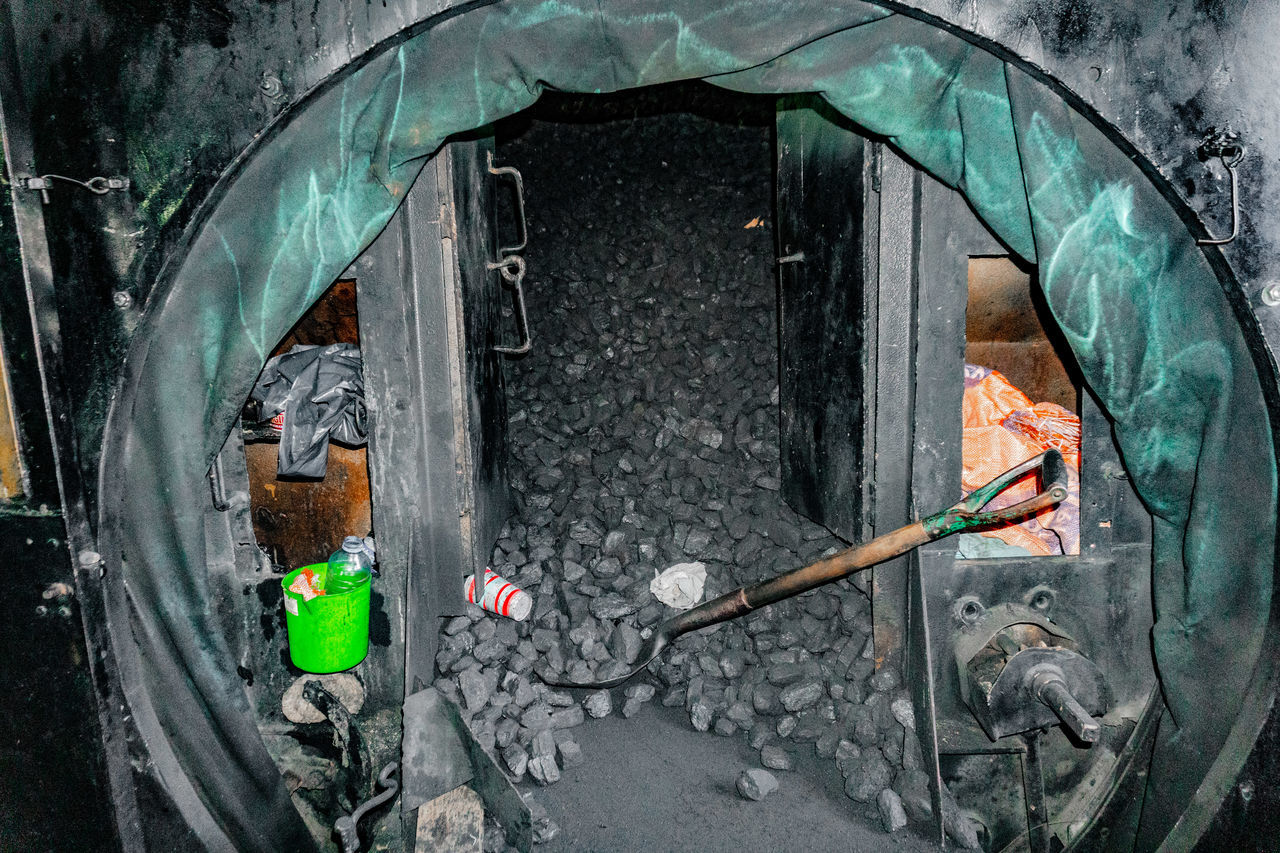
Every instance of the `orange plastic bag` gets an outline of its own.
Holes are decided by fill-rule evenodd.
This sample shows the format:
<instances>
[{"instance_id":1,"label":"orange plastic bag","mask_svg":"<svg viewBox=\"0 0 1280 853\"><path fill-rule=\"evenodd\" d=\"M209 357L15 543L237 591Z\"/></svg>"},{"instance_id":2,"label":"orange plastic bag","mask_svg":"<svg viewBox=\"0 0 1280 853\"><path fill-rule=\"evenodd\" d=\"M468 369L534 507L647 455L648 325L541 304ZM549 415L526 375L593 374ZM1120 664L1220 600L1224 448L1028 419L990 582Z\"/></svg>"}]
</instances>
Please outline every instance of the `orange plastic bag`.
<instances>
[{"instance_id":1,"label":"orange plastic bag","mask_svg":"<svg viewBox=\"0 0 1280 853\"><path fill-rule=\"evenodd\" d=\"M997 371L975 365L966 365L963 402L962 485L966 495L1018 464L1052 447L1062 452L1068 467L1069 489L1066 500L1021 523L979 534L999 539L1034 555L1079 554L1079 500L1080 424L1079 417L1055 403L1035 403ZM988 505L994 509L1011 505L1034 496L1037 486L1033 474L1013 486Z\"/></svg>"}]
</instances>

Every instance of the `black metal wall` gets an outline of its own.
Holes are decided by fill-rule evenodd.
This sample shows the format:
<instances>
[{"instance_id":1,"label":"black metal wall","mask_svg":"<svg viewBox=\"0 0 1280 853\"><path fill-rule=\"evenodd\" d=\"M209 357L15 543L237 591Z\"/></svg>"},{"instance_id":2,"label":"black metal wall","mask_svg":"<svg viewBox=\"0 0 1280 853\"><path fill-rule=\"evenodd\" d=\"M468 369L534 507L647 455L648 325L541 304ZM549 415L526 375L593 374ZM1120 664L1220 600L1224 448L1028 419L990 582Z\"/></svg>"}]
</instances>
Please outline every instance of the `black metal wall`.
<instances>
[{"instance_id":1,"label":"black metal wall","mask_svg":"<svg viewBox=\"0 0 1280 853\"><path fill-rule=\"evenodd\" d=\"M91 519L102 424L123 355L154 282L219 177L280 111L335 71L416 21L466 5L444 0L316 0L309 4L263 0L61 0L3 0L0 15L11 22L34 154L31 174L57 173L74 177L125 175L131 189L97 196L67 184L55 185L45 209L66 385L76 447L60 449L87 486L87 515ZM1264 334L1274 355L1280 337L1280 297L1280 207L1267 203L1280 190L1280 90L1274 80L1274 59L1280 46L1280 4L1225 0L1131 2L1108 0L915 0L884 5L924 16L1043 69L1133 146L1204 221L1190 224L1218 235L1229 230L1229 182L1222 166L1199 151L1205 134L1230 127L1246 149L1240 172L1240 237L1222 250L1238 283L1237 311L1262 347ZM38 384L31 380L34 357L6 193L0 216L0 318L10 361L19 374L15 387L39 497L52 502L54 489ZM1272 749L1257 752L1218 815L1216 832L1277 820L1277 760ZM1278 740L1274 719L1262 743Z\"/></svg>"}]
</instances>

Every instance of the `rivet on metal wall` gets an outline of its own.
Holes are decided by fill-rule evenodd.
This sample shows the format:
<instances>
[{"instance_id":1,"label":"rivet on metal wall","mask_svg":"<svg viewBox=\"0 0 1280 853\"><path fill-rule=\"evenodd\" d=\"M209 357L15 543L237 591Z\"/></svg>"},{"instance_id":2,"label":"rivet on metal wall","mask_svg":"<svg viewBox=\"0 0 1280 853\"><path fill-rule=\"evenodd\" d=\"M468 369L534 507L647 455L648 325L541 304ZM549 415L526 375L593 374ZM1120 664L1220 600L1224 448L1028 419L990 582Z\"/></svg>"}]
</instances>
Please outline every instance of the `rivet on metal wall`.
<instances>
[{"instance_id":1,"label":"rivet on metal wall","mask_svg":"<svg viewBox=\"0 0 1280 853\"><path fill-rule=\"evenodd\" d=\"M1044 585L1037 585L1028 591L1024 598L1025 603L1035 610L1047 616L1051 613L1056 601L1056 594L1052 589Z\"/></svg>"},{"instance_id":2,"label":"rivet on metal wall","mask_svg":"<svg viewBox=\"0 0 1280 853\"><path fill-rule=\"evenodd\" d=\"M1280 306L1280 282L1273 282L1263 287L1260 293L1260 298L1263 304L1269 307L1275 307Z\"/></svg>"},{"instance_id":3,"label":"rivet on metal wall","mask_svg":"<svg viewBox=\"0 0 1280 853\"><path fill-rule=\"evenodd\" d=\"M263 72L259 86L260 90L264 96L270 99L278 99L284 96L284 89L283 84L279 77L269 72Z\"/></svg>"},{"instance_id":4,"label":"rivet on metal wall","mask_svg":"<svg viewBox=\"0 0 1280 853\"><path fill-rule=\"evenodd\" d=\"M963 625L971 626L977 623L985 613L986 608L976 596L966 595L955 601L952 612L955 619Z\"/></svg>"}]
</instances>

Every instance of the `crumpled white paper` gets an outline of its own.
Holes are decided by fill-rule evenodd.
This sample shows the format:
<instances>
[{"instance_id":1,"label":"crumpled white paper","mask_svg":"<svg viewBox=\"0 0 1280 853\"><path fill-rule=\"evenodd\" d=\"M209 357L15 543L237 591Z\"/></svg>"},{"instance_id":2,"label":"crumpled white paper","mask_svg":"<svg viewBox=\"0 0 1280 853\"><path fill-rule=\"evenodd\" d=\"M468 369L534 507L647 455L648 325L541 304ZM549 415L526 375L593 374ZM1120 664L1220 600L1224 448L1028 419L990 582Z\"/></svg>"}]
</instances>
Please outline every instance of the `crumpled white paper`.
<instances>
[{"instance_id":1,"label":"crumpled white paper","mask_svg":"<svg viewBox=\"0 0 1280 853\"><path fill-rule=\"evenodd\" d=\"M659 574L655 569L655 576L650 585L650 590L657 599L668 606L682 610L686 610L697 604L703 598L706 576L706 565L700 562L674 564Z\"/></svg>"}]
</instances>

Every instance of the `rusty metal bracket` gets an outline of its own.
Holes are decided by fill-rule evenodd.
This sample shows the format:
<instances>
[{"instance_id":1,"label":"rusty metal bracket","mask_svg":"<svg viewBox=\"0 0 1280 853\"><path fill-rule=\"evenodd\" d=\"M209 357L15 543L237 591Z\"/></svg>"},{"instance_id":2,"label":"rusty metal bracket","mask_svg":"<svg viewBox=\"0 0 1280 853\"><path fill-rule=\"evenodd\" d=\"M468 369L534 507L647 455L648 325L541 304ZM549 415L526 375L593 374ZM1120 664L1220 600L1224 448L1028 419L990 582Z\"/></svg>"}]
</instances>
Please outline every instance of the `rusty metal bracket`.
<instances>
[{"instance_id":1,"label":"rusty metal bracket","mask_svg":"<svg viewBox=\"0 0 1280 853\"><path fill-rule=\"evenodd\" d=\"M130 189L131 183L129 178L122 176L113 176L109 177L95 176L83 181L58 174L47 174L39 176L29 176L19 177L17 183L22 188L31 191L40 191L43 203L48 204L50 200L49 191L53 186L53 181L60 181L78 186L96 195L104 195L111 191L124 191Z\"/></svg>"}]
</instances>

